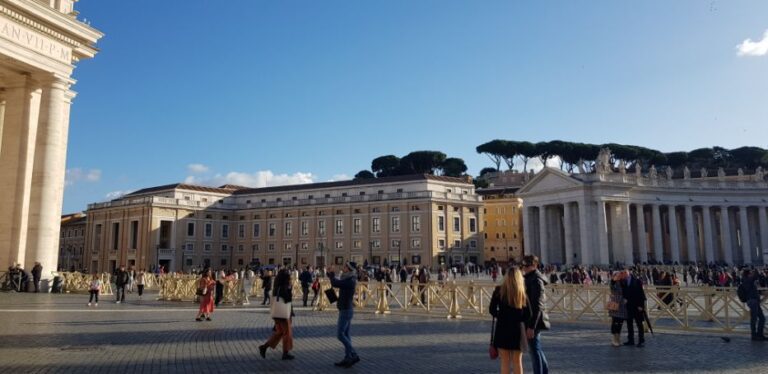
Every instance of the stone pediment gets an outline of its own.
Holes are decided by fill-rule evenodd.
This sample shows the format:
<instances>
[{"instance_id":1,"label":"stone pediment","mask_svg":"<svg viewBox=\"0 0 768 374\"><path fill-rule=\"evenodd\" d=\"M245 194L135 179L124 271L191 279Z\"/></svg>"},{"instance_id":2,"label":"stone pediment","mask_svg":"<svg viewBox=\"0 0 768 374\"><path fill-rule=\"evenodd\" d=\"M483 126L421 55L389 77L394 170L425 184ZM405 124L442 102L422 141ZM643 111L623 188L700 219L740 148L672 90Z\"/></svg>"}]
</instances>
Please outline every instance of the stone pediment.
<instances>
[{"instance_id":1,"label":"stone pediment","mask_svg":"<svg viewBox=\"0 0 768 374\"><path fill-rule=\"evenodd\" d=\"M547 167L540 172L519 190L518 189L518 194L532 194L575 187L582 186L583 182L572 177L568 174L556 169Z\"/></svg>"}]
</instances>

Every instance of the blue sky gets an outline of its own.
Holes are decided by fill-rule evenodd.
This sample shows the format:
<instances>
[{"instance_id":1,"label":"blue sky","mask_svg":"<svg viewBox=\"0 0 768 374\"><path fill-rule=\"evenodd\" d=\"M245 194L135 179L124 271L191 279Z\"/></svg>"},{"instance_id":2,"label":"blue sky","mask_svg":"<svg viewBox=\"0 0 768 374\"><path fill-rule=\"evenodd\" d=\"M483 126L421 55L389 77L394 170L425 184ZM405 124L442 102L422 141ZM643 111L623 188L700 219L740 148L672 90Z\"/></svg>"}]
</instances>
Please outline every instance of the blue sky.
<instances>
[{"instance_id":1,"label":"blue sky","mask_svg":"<svg viewBox=\"0 0 768 374\"><path fill-rule=\"evenodd\" d=\"M439 150L465 160L473 176L491 163L474 149L477 145L495 138L535 141L559 139L595 143L618 142L672 151L717 145L731 148L746 145L768 147L768 58L761 43L768 26L768 1L448 1L201 1L110 1L82 0L76 4L81 18L105 33L95 59L78 63L69 137L64 213L84 210L88 204L144 187L184 181L214 185L223 182L257 185L343 179L370 167L370 159L387 154L403 155L415 150ZM736 47L747 39L747 55L740 56Z\"/></svg>"}]
</instances>

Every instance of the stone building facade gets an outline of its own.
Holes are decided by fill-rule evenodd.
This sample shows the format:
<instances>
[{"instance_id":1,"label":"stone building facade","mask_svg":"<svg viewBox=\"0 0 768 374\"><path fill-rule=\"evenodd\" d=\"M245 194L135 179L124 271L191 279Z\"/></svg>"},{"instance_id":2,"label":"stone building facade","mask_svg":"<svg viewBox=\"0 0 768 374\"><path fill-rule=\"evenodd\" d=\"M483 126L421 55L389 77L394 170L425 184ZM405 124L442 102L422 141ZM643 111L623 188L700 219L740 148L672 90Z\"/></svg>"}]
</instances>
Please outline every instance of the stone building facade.
<instances>
[{"instance_id":1,"label":"stone building facade","mask_svg":"<svg viewBox=\"0 0 768 374\"><path fill-rule=\"evenodd\" d=\"M215 188L181 184L167 185L140 190L110 202L90 204L87 211L86 254L91 270L110 271L121 264L151 270L158 263L170 271L181 271L208 266L217 268L241 267L250 263L298 265L340 264L351 260L359 263L421 265L435 268L441 264L482 260L482 202L469 180L428 175L407 176L262 188L255 189L227 185Z\"/></svg>"},{"instance_id":2,"label":"stone building facade","mask_svg":"<svg viewBox=\"0 0 768 374\"><path fill-rule=\"evenodd\" d=\"M618 172L605 168L598 168L597 172L585 174L569 174L547 167L517 192L524 202L523 216L526 251L539 255L543 262L567 264L660 263L718 262L761 265L768 263L768 185L760 168L751 175L746 175L740 170L737 175L726 176L723 170L716 172L704 170L694 179L686 168L682 178L673 178L671 173L663 175L653 169L647 173L626 173L621 166Z\"/></svg>"},{"instance_id":3,"label":"stone building facade","mask_svg":"<svg viewBox=\"0 0 768 374\"><path fill-rule=\"evenodd\" d=\"M36 261L43 265L43 289L47 287L52 271L57 268L60 224L65 172L65 163L71 103L75 95L71 88L75 82L71 77L76 61L93 57L97 52L95 45L102 34L79 20L73 8L74 0L0 0L0 191L4 191L0 197L0 268L6 268L15 261L30 270Z\"/></svg>"},{"instance_id":4,"label":"stone building facade","mask_svg":"<svg viewBox=\"0 0 768 374\"><path fill-rule=\"evenodd\" d=\"M58 269L67 271L72 270L82 270L84 266L85 235L86 229L86 217L84 213L77 213L62 216L60 233L59 246Z\"/></svg>"},{"instance_id":5,"label":"stone building facade","mask_svg":"<svg viewBox=\"0 0 768 374\"><path fill-rule=\"evenodd\" d=\"M519 262L523 254L523 224L522 217L523 201L515 194L519 187L491 187L476 190L483 200L484 222L484 255L486 263L494 263L507 264L511 262Z\"/></svg>"}]
</instances>

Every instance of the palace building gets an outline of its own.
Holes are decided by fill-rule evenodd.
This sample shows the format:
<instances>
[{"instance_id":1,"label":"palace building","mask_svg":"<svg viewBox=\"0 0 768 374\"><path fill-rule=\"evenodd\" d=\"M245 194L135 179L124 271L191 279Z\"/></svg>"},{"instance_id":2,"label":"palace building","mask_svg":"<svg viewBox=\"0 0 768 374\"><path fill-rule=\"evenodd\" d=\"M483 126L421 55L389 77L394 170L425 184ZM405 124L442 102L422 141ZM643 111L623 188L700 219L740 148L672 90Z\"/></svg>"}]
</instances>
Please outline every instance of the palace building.
<instances>
[{"instance_id":1,"label":"palace building","mask_svg":"<svg viewBox=\"0 0 768 374\"><path fill-rule=\"evenodd\" d=\"M71 77L77 61L94 57L97 52L95 45L103 34L78 20L73 5L76 0L0 0L0 188L3 192L0 198L0 266L4 269L17 262L29 271L37 261L43 265L43 289L47 288L51 273L57 268L68 131L71 103L76 94L71 89L75 82Z\"/></svg>"},{"instance_id":2,"label":"palace building","mask_svg":"<svg viewBox=\"0 0 768 374\"><path fill-rule=\"evenodd\" d=\"M728 176L722 168L716 172L704 170L696 171L696 178L686 167L681 176L673 177L671 170L663 175L652 168L646 173L627 173L621 164L616 172L612 166L598 165L596 172L568 174L553 168L546 168L516 192L523 200L524 241L527 252L539 255L544 263L578 264L685 263L696 262L763 265L768 263L768 187L762 169L758 168L751 176L741 171Z\"/></svg>"},{"instance_id":3,"label":"palace building","mask_svg":"<svg viewBox=\"0 0 768 374\"><path fill-rule=\"evenodd\" d=\"M217 268L241 267L250 264L318 265L354 261L360 264L384 265L401 263L405 265L424 265L432 268L453 263L482 261L482 202L470 180L428 175L404 176L260 188L226 185L216 188L182 184L174 184L143 189L109 202L90 204L87 211L86 242L86 259L91 271L111 271L120 264L150 270L159 264L169 271L180 271L209 266Z\"/></svg>"}]
</instances>

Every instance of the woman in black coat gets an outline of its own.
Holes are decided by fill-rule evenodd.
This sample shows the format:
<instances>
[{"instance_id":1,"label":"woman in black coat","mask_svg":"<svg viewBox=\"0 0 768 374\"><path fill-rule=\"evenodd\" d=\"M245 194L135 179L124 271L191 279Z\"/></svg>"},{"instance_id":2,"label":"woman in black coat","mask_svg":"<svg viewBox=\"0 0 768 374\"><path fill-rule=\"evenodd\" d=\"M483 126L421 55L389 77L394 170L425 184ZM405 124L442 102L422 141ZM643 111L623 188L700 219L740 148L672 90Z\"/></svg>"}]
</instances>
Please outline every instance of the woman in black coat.
<instances>
[{"instance_id":1,"label":"woman in black coat","mask_svg":"<svg viewBox=\"0 0 768 374\"><path fill-rule=\"evenodd\" d=\"M497 319L496 325L494 330L493 345L498 349L499 353L502 374L510 374L510 363L515 374L522 374L522 353L527 350L526 327L525 323L531 319L531 312L529 308L525 291L525 285L522 273L517 267L511 267L505 276L502 285L495 288L489 307L489 313Z\"/></svg>"}]
</instances>

